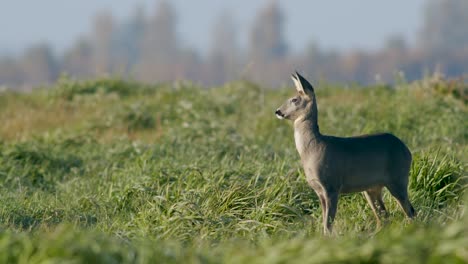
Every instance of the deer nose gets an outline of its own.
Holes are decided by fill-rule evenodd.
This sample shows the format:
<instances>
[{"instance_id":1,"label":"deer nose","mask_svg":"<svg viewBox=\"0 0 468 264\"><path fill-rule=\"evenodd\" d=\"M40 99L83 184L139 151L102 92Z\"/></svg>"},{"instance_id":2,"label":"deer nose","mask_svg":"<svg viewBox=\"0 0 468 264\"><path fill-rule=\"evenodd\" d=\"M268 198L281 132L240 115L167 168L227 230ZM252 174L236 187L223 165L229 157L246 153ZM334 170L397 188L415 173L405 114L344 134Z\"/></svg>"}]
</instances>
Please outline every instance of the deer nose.
<instances>
[{"instance_id":1,"label":"deer nose","mask_svg":"<svg viewBox=\"0 0 468 264\"><path fill-rule=\"evenodd\" d=\"M285 118L283 113L279 110L279 109L275 111L275 113L276 117L280 119L284 119Z\"/></svg>"}]
</instances>

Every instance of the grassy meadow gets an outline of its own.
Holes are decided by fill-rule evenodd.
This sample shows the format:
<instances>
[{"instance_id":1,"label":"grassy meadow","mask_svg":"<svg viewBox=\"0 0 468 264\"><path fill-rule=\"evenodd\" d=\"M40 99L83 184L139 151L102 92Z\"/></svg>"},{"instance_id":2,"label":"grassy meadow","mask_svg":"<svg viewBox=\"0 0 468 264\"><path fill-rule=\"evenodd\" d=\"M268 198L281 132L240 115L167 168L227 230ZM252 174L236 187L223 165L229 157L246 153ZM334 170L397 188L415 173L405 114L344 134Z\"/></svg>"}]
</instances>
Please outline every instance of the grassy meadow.
<instances>
[{"instance_id":1,"label":"grassy meadow","mask_svg":"<svg viewBox=\"0 0 468 264\"><path fill-rule=\"evenodd\" d=\"M345 136L387 131L399 136L413 152L409 195L419 215L414 221L407 220L393 198L385 191L384 198L389 214L389 223L377 231L373 214L362 194L345 195L340 198L333 236L321 235L321 212L318 199L306 183L294 144L292 123L274 117L274 110L295 91L290 87L273 90L244 81L228 83L221 87L203 88L188 82L148 85L116 79L78 81L62 78L56 84L28 93L0 92L0 263L337 263L468 263L468 221L466 199L468 148L468 116L465 84L459 82L455 91L451 82L429 79L392 86L365 87L322 84L316 89L321 133Z\"/></svg>"}]
</instances>

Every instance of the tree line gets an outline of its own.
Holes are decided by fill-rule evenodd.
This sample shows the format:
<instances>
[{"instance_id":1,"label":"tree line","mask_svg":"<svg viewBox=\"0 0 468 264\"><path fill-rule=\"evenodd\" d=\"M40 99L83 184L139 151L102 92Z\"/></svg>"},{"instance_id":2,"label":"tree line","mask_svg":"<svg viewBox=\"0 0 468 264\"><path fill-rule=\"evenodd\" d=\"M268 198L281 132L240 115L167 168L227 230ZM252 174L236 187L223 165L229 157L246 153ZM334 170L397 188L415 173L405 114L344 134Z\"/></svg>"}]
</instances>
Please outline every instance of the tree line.
<instances>
[{"instance_id":1,"label":"tree line","mask_svg":"<svg viewBox=\"0 0 468 264\"><path fill-rule=\"evenodd\" d=\"M272 86L284 84L285 74L297 68L302 69L310 78L340 82L356 82L365 84L377 82L392 82L396 79L414 80L434 71L440 72L448 76L463 76L468 71L468 0L427 0L424 12L424 21L418 35L418 42L411 47L402 36L397 35L389 36L383 47L376 51L366 51L360 50L344 52L323 49L319 44L312 41L302 52L292 53L289 49L283 31L285 16L280 6L273 0L257 12L248 36L248 46L244 49L240 48L234 19L230 13L225 12L220 15L213 26L210 46L206 55L202 55L194 48L183 46L177 33L177 12L169 1L162 0L157 2L155 10L152 14L146 14L143 8L136 8L131 17L125 21L119 22L108 12L100 12L94 18L90 32L85 36L78 39L64 54L56 55L48 44L41 44L30 47L21 56L0 58L0 84L19 89L25 89L55 81L61 74L65 73L75 78L93 78L97 76L112 75L139 80L145 82L157 82L186 79L206 85L218 85L230 80L246 79Z\"/></svg>"}]
</instances>

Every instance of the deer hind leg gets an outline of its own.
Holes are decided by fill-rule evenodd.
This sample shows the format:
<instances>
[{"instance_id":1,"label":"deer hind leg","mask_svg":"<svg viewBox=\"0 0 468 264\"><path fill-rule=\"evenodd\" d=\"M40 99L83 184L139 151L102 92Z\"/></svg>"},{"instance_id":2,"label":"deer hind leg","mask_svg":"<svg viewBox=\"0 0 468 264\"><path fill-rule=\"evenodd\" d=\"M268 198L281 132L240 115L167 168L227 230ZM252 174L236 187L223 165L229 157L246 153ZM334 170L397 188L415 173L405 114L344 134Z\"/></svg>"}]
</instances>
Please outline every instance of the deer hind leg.
<instances>
[{"instance_id":1,"label":"deer hind leg","mask_svg":"<svg viewBox=\"0 0 468 264\"><path fill-rule=\"evenodd\" d=\"M326 201L325 215L323 224L324 226L324 233L327 234L331 234L332 230L332 226L336 213L337 210L339 193L337 192L327 192L325 201Z\"/></svg>"},{"instance_id":2,"label":"deer hind leg","mask_svg":"<svg viewBox=\"0 0 468 264\"><path fill-rule=\"evenodd\" d=\"M394 196L398 203L405 213L407 217L412 219L416 216L416 212L409 199L407 189L407 185L405 184L391 184L387 186L386 186L390 193Z\"/></svg>"},{"instance_id":3,"label":"deer hind leg","mask_svg":"<svg viewBox=\"0 0 468 264\"><path fill-rule=\"evenodd\" d=\"M374 188L368 189L368 190L364 192L364 194L375 216L377 223L377 228L381 228L381 221L380 217L387 218L387 212L384 203L382 199L382 187L376 187Z\"/></svg>"}]
</instances>

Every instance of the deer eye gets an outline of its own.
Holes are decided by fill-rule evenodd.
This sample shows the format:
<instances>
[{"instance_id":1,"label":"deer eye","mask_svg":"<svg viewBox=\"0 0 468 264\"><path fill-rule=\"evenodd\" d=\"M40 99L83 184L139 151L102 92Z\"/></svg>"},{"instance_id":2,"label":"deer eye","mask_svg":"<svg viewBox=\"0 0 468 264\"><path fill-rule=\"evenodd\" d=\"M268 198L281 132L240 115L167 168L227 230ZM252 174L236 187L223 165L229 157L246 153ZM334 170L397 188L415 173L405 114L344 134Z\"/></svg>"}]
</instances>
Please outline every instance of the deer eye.
<instances>
[{"instance_id":1,"label":"deer eye","mask_svg":"<svg viewBox=\"0 0 468 264\"><path fill-rule=\"evenodd\" d=\"M298 101L298 99L296 98L294 98L290 101L293 103L297 103Z\"/></svg>"}]
</instances>

